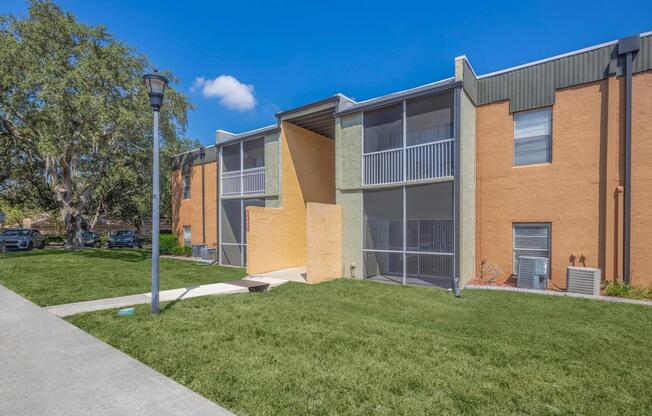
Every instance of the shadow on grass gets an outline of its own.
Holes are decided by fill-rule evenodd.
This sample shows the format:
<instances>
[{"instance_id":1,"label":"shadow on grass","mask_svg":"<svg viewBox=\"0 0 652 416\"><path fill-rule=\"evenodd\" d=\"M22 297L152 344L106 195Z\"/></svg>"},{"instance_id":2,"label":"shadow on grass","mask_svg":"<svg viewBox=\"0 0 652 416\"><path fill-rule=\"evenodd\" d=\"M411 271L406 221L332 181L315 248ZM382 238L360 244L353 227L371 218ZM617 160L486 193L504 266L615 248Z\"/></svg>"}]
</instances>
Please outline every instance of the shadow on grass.
<instances>
[{"instance_id":1,"label":"shadow on grass","mask_svg":"<svg viewBox=\"0 0 652 416\"><path fill-rule=\"evenodd\" d=\"M146 250L136 249L102 249L88 248L76 250L66 250L62 248L49 248L44 250L20 251L7 251L4 255L0 254L0 258L31 257L36 257L41 258L45 256L57 255L58 256L64 255L73 256L78 256L84 258L91 258L111 260L117 260L129 262L141 262L150 259L150 252Z\"/></svg>"}]
</instances>

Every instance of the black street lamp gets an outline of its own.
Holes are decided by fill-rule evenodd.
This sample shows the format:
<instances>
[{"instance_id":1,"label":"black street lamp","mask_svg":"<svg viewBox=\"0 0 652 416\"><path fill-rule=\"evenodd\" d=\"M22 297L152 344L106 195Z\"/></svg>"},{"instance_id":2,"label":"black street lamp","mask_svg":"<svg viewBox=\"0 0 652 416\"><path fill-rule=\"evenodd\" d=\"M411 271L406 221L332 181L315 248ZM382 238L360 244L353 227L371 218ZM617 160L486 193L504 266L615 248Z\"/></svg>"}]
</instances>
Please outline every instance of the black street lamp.
<instances>
[{"instance_id":1,"label":"black street lamp","mask_svg":"<svg viewBox=\"0 0 652 416\"><path fill-rule=\"evenodd\" d=\"M152 273L151 312L158 315L159 309L159 262L160 250L159 246L160 222L160 214L159 209L160 203L159 158L159 115L168 81L165 77L159 74L154 69L154 73L144 75L143 78L147 88L154 117L153 132L153 172L152 213Z\"/></svg>"}]
</instances>

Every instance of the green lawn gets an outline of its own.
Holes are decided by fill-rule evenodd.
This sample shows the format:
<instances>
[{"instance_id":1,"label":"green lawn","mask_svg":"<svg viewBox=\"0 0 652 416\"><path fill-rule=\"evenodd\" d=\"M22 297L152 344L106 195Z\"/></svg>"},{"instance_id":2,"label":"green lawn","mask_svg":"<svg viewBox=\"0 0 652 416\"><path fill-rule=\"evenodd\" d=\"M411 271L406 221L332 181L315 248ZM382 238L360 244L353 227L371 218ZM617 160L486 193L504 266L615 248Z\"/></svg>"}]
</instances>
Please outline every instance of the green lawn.
<instances>
[{"instance_id":1,"label":"green lawn","mask_svg":"<svg viewBox=\"0 0 652 416\"><path fill-rule=\"evenodd\" d=\"M158 318L149 315L147 306L137 307L136 316L118 317L113 310L68 317L67 320L210 399L242 415L422 415L445 414L484 415L635 415L652 414L652 308L577 299L468 289L460 300L445 291L343 279L314 286L289 283L266 293L197 298L166 305Z\"/></svg>"},{"instance_id":2,"label":"green lawn","mask_svg":"<svg viewBox=\"0 0 652 416\"><path fill-rule=\"evenodd\" d=\"M46 306L149 292L151 288L151 263L149 251L133 249L88 249L74 252L57 249L49 249L26 252L13 252L4 255L0 254L0 284L42 306ZM160 289L171 289L238 279L245 275L244 269L202 265L194 262L170 259L160 259Z\"/></svg>"}]
</instances>

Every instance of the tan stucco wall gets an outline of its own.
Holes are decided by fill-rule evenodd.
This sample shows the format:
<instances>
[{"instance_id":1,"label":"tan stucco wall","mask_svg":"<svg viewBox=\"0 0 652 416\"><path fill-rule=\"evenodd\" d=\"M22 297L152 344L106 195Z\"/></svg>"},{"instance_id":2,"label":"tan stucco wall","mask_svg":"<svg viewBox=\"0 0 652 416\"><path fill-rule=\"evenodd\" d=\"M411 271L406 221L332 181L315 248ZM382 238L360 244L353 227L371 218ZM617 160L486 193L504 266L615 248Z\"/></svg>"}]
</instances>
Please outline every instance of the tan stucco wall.
<instances>
[{"instance_id":1,"label":"tan stucco wall","mask_svg":"<svg viewBox=\"0 0 652 416\"><path fill-rule=\"evenodd\" d=\"M249 208L249 228L247 232L247 270L249 274L254 274L286 268L306 265L307 257L306 203L311 202L331 204L335 203L335 156L334 141L284 121L281 126L281 208Z\"/></svg>"},{"instance_id":2,"label":"tan stucco wall","mask_svg":"<svg viewBox=\"0 0 652 416\"><path fill-rule=\"evenodd\" d=\"M477 107L477 198L476 275L479 275L481 259L502 266L505 278L512 272L512 222L551 222L551 262L552 282L559 287L565 287L565 271L571 255L575 255L577 266L582 255L586 258L585 266L602 268L607 280L622 279L622 229L623 214L622 193L624 157L623 115L624 111L623 78L612 78L599 82L558 90L553 108L552 133L552 163L532 166L513 167L513 118L507 101ZM632 192L632 284L644 286L652 283L652 156L652 72L634 75L633 111Z\"/></svg>"},{"instance_id":3,"label":"tan stucco wall","mask_svg":"<svg viewBox=\"0 0 652 416\"><path fill-rule=\"evenodd\" d=\"M633 285L648 286L652 285L652 71L633 76L632 119L632 208L631 281Z\"/></svg>"},{"instance_id":4,"label":"tan stucco wall","mask_svg":"<svg viewBox=\"0 0 652 416\"><path fill-rule=\"evenodd\" d=\"M342 210L340 205L308 203L307 208L307 283L318 283L337 278L342 277Z\"/></svg>"},{"instance_id":5,"label":"tan stucco wall","mask_svg":"<svg viewBox=\"0 0 652 416\"><path fill-rule=\"evenodd\" d=\"M191 198L183 199L183 187L181 170L172 171L172 199L173 231L177 236L179 245L183 245L183 226L191 225L192 244L199 244L203 243L202 232L202 184L201 165L192 166L191 192ZM205 243L211 248L217 248L217 230L218 226L217 213L217 162L204 163L205 197Z\"/></svg>"}]
</instances>

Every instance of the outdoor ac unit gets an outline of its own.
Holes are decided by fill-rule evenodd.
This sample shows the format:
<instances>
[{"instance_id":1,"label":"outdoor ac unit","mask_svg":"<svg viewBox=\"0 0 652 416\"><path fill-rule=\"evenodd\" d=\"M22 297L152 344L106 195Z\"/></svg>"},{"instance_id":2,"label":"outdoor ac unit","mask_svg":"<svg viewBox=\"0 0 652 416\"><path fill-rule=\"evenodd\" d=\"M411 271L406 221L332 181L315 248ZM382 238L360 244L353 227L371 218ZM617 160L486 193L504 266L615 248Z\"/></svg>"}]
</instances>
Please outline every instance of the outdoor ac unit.
<instances>
[{"instance_id":1,"label":"outdoor ac unit","mask_svg":"<svg viewBox=\"0 0 652 416\"><path fill-rule=\"evenodd\" d=\"M548 272L548 259L543 257L524 256L520 256L518 260L517 286L520 288L544 290L547 288Z\"/></svg>"},{"instance_id":2,"label":"outdoor ac unit","mask_svg":"<svg viewBox=\"0 0 652 416\"><path fill-rule=\"evenodd\" d=\"M203 247L204 248L207 246L204 244L194 244L196 245L192 245L191 256L194 257L201 257L201 252Z\"/></svg>"},{"instance_id":3,"label":"outdoor ac unit","mask_svg":"<svg viewBox=\"0 0 652 416\"><path fill-rule=\"evenodd\" d=\"M582 267L575 267L569 266L567 269L567 290L568 292L592 295L600 295L601 277L601 269Z\"/></svg>"}]
</instances>

